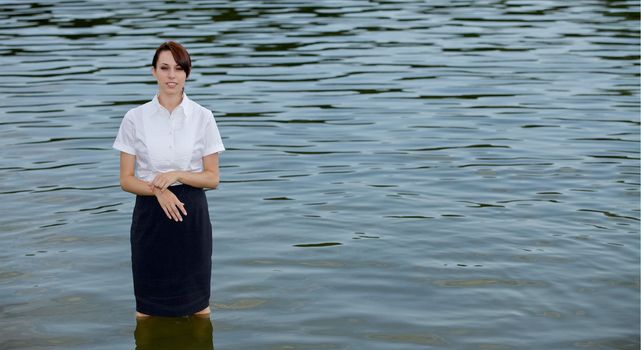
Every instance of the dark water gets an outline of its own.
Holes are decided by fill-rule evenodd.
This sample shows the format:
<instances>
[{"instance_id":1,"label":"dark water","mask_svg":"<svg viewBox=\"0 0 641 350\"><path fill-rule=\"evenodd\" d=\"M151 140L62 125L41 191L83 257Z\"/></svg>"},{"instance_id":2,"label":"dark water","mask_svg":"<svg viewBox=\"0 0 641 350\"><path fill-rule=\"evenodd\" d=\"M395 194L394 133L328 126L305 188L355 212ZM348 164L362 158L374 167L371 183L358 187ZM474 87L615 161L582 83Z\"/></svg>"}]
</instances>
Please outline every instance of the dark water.
<instances>
[{"instance_id":1,"label":"dark water","mask_svg":"<svg viewBox=\"0 0 641 350\"><path fill-rule=\"evenodd\" d=\"M164 333L164 344L195 344L185 348L210 348L212 325L216 349L639 349L639 7L636 1L272 1L166 1L0 1L0 145L2 160L0 167L0 349L134 349L136 341L143 350ZM148 67L156 45L167 39L179 40L190 50L195 66L186 91L190 97L214 111L227 151L221 155L222 185L207 193L214 227L213 320L170 319L135 325L128 236L133 197L118 186L118 153L110 148L125 111L152 98L157 89Z\"/></svg>"}]
</instances>

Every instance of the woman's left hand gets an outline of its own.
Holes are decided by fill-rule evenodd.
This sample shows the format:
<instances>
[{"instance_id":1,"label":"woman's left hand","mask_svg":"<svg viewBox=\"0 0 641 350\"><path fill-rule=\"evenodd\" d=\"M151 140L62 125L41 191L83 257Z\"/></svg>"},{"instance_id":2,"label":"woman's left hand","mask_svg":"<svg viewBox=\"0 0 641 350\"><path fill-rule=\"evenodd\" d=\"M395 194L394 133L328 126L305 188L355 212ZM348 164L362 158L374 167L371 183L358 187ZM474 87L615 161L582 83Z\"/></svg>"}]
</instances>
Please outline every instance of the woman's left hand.
<instances>
[{"instance_id":1,"label":"woman's left hand","mask_svg":"<svg viewBox=\"0 0 641 350\"><path fill-rule=\"evenodd\" d=\"M176 182L179 178L179 172L177 171L169 171L171 172L162 173L158 174L150 184L163 191L167 188L172 184Z\"/></svg>"}]
</instances>

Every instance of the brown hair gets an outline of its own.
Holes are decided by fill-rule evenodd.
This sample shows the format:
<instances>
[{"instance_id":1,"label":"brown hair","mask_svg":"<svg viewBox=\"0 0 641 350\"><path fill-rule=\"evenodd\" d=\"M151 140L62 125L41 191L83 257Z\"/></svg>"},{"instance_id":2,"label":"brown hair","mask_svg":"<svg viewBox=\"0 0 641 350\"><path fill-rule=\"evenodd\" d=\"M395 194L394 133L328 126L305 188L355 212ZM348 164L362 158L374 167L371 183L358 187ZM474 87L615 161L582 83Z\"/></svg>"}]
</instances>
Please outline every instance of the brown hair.
<instances>
[{"instance_id":1,"label":"brown hair","mask_svg":"<svg viewBox=\"0 0 641 350\"><path fill-rule=\"evenodd\" d=\"M190 56L186 49L180 44L176 42L172 41L168 41L163 43L157 48L154 56L152 62L152 66L156 69L157 61L159 56L162 51L170 51L173 57L176 62L185 72L187 77L189 76L191 69L191 61Z\"/></svg>"}]
</instances>

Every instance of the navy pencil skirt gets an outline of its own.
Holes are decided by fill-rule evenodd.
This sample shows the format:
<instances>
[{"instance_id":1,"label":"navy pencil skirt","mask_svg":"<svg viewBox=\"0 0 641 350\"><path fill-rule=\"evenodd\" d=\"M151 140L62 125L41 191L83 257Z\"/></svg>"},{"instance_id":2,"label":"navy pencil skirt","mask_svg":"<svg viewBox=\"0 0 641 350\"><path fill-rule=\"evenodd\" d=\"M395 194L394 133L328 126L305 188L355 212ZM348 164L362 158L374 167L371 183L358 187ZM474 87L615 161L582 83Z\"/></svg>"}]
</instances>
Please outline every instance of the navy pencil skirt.
<instances>
[{"instance_id":1,"label":"navy pencil skirt","mask_svg":"<svg viewBox=\"0 0 641 350\"><path fill-rule=\"evenodd\" d=\"M187 214L181 223L167 217L155 196L137 196L133 213L130 235L133 280L137 311L145 314L159 316L183 316L190 315L209 306L212 261L212 227L208 211L208 205L204 189L183 184L168 187L185 206Z\"/></svg>"}]
</instances>

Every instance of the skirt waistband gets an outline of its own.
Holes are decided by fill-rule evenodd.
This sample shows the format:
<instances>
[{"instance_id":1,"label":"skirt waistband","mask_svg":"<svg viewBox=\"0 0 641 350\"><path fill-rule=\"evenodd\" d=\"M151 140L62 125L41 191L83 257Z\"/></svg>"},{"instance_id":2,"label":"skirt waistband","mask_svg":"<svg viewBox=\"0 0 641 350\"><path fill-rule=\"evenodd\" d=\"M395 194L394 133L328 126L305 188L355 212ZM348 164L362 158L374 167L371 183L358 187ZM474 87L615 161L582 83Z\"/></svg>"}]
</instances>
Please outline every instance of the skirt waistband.
<instances>
[{"instance_id":1,"label":"skirt waistband","mask_svg":"<svg viewBox=\"0 0 641 350\"><path fill-rule=\"evenodd\" d=\"M202 202L206 203L206 198L204 189L183 184L168 187L168 190L182 201L191 201ZM136 195L136 203L157 203L157 199L154 195L148 196Z\"/></svg>"}]
</instances>

